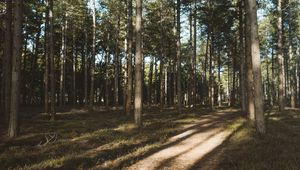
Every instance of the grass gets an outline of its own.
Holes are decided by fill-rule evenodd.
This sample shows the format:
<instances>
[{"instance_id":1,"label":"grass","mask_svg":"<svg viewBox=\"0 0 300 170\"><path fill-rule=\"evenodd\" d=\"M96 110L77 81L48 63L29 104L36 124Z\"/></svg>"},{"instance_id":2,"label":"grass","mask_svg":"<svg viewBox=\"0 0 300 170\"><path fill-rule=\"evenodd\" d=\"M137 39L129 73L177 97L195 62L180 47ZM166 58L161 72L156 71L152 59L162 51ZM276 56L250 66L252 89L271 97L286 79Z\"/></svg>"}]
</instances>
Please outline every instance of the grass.
<instances>
[{"instance_id":1,"label":"grass","mask_svg":"<svg viewBox=\"0 0 300 170\"><path fill-rule=\"evenodd\" d=\"M90 112L86 110L74 110L58 113L56 121L49 121L46 115L40 115L22 118L21 135L13 140L5 138L2 134L0 144L0 164L3 169L86 169L92 168L99 169L120 169L129 165L148 155L159 148L169 137L178 133L182 130L184 126L192 123L205 113L209 113L205 110L200 110L188 111L184 114L178 114L173 110L167 110L162 113L155 109L147 111L144 117L144 124L142 129L135 128L131 119L122 115L121 111L103 112ZM57 140L48 144L39 146L40 143L45 143L45 133L57 133Z\"/></svg>"},{"instance_id":2,"label":"grass","mask_svg":"<svg viewBox=\"0 0 300 170\"><path fill-rule=\"evenodd\" d=\"M197 110L189 111L185 110L185 114L178 114L173 110L166 110L160 114L158 109L147 110L143 118L144 125L142 129L136 129L131 119L122 115L121 111L103 112L93 112L78 109L59 113L56 121L49 121L46 115L27 116L22 118L21 136L12 140L6 138L2 135L0 139L0 169L121 169L130 165L152 154L164 147L165 142L172 136L181 132L189 125L196 123L199 118L206 114L211 114L206 110ZM221 146L217 148L197 163L195 164L194 168L201 167L204 162L208 160L212 160L214 166L208 165L209 169L252 170L253 169L300 169L300 111L287 111L281 114L272 112L268 117L266 121L267 127L267 134L263 136L258 135L255 130L253 123L247 121L242 117L232 120L225 120L224 129L236 131ZM45 143L45 134L51 132L55 132L58 136L56 141L47 144L39 146L39 143ZM244 124L243 126L239 127L240 124Z\"/></svg>"},{"instance_id":3,"label":"grass","mask_svg":"<svg viewBox=\"0 0 300 170\"><path fill-rule=\"evenodd\" d=\"M253 124L249 122L231 137L222 148L223 152L216 169L244 170L263 169L269 170L270 169L287 170L300 169L300 111L287 111L281 114L276 113L269 116L267 120L267 134L263 136L258 135Z\"/></svg>"}]
</instances>

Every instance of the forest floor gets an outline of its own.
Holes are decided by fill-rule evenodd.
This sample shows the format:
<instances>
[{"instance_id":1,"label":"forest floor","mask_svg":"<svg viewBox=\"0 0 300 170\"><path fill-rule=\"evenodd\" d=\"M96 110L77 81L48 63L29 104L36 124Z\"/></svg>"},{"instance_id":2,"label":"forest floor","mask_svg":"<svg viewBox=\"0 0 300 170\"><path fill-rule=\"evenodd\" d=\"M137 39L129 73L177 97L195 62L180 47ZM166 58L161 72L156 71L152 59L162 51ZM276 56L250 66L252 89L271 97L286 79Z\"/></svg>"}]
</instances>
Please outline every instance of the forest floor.
<instances>
[{"instance_id":1,"label":"forest floor","mask_svg":"<svg viewBox=\"0 0 300 170\"><path fill-rule=\"evenodd\" d=\"M252 123L248 121L235 109L224 108L211 112L205 109L184 110L184 114L177 114L173 109L167 109L160 113L158 109L145 110L143 129L136 129L131 119L122 115L122 111L99 112L80 109L75 109L59 112L56 121L49 121L47 115L41 114L30 116L23 116L21 120L21 136L12 140L5 137L5 131L1 130L0 147L0 169L300 169L300 111L287 111L283 114L277 114L273 112L268 112L267 127L268 131L265 136L260 136L256 133Z\"/></svg>"}]
</instances>

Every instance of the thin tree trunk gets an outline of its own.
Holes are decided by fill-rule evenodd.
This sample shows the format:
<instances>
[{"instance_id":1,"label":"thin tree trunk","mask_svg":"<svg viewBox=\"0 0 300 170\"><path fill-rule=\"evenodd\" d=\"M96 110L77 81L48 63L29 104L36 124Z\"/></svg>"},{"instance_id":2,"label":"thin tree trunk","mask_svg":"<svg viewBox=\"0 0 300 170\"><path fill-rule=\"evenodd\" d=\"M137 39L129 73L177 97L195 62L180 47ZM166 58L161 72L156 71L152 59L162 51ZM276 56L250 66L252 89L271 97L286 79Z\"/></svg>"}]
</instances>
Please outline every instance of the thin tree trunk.
<instances>
[{"instance_id":1,"label":"thin tree trunk","mask_svg":"<svg viewBox=\"0 0 300 170\"><path fill-rule=\"evenodd\" d=\"M76 93L76 62L77 58L76 51L76 44L75 35L75 31L73 28L73 37L71 38L73 38L72 42L73 40L72 54L73 58L72 56L72 104L73 108L75 106L77 102Z\"/></svg>"},{"instance_id":2,"label":"thin tree trunk","mask_svg":"<svg viewBox=\"0 0 300 170\"><path fill-rule=\"evenodd\" d=\"M91 84L90 91L90 107L92 107L94 103L94 87L95 71L95 56L96 50L95 52L96 40L96 7L95 0L93 0L92 14L93 16L93 23L92 34L93 32L92 39L92 50L91 67L91 82L90 86Z\"/></svg>"},{"instance_id":3,"label":"thin tree trunk","mask_svg":"<svg viewBox=\"0 0 300 170\"><path fill-rule=\"evenodd\" d=\"M115 71L114 80L114 92L115 106L118 106L119 104L119 40L120 24L120 15L118 18L118 24L116 36L116 41L115 58L115 63L114 67Z\"/></svg>"},{"instance_id":4,"label":"thin tree trunk","mask_svg":"<svg viewBox=\"0 0 300 170\"><path fill-rule=\"evenodd\" d=\"M179 0L177 0L177 31L176 29L177 37L177 43L176 49L177 49L176 53L177 63L177 108L179 113L182 113L182 100L181 81L181 35L180 37L181 31L181 21L180 17L181 11L181 1Z\"/></svg>"},{"instance_id":5,"label":"thin tree trunk","mask_svg":"<svg viewBox=\"0 0 300 170\"><path fill-rule=\"evenodd\" d=\"M50 98L51 103L50 108L51 120L55 120L55 77L54 54L54 45L53 36L54 32L53 27L53 0L49 0L49 42L50 50L49 48L50 70Z\"/></svg>"},{"instance_id":6,"label":"thin tree trunk","mask_svg":"<svg viewBox=\"0 0 300 170\"><path fill-rule=\"evenodd\" d=\"M106 110L109 110L109 69L108 71L109 67L110 54L109 51L110 50L108 46L107 49L105 59L105 106ZM108 36L109 38L109 35Z\"/></svg>"},{"instance_id":7,"label":"thin tree trunk","mask_svg":"<svg viewBox=\"0 0 300 170\"><path fill-rule=\"evenodd\" d=\"M164 56L165 58L164 53L164 39L163 30L164 32L163 26L163 22L164 18L162 12L163 14L163 3L164 2L160 1L160 53L161 57L160 62L160 111L162 111L164 106L164 97L165 99L164 90Z\"/></svg>"},{"instance_id":8,"label":"thin tree trunk","mask_svg":"<svg viewBox=\"0 0 300 170\"><path fill-rule=\"evenodd\" d=\"M84 51L85 49L84 64L84 103L86 107L88 104L88 44L87 40L88 42L88 37L86 29L85 28L85 32L84 34L85 38Z\"/></svg>"},{"instance_id":9,"label":"thin tree trunk","mask_svg":"<svg viewBox=\"0 0 300 170\"><path fill-rule=\"evenodd\" d=\"M135 110L134 111L135 119L135 123L138 128L139 128L142 126L142 122L141 118L142 114L142 69L142 60L143 62L142 55L142 0L136 0L136 46L135 65L135 97L134 106Z\"/></svg>"},{"instance_id":10,"label":"thin tree trunk","mask_svg":"<svg viewBox=\"0 0 300 170\"><path fill-rule=\"evenodd\" d=\"M258 28L257 19L257 8L256 1L254 0L248 0L248 8L250 24L251 32L251 48L252 62L254 82L255 110L255 115L256 125L257 129L260 134L264 134L266 132L265 125L264 115L263 100L262 80L261 73L260 49L259 46Z\"/></svg>"},{"instance_id":11,"label":"thin tree trunk","mask_svg":"<svg viewBox=\"0 0 300 170\"><path fill-rule=\"evenodd\" d=\"M194 108L196 104L196 66L197 48L197 11L196 6L197 0L194 0L193 17L193 35L192 39L193 45L192 44L193 50L192 67L192 76L192 102Z\"/></svg>"},{"instance_id":12,"label":"thin tree trunk","mask_svg":"<svg viewBox=\"0 0 300 170\"><path fill-rule=\"evenodd\" d=\"M45 1L46 5L46 12L45 29L45 66L44 83L45 97L44 101L45 107L45 112L46 114L50 114L49 111L49 53L50 55L49 50L49 15L50 11L49 6L49 0L47 0Z\"/></svg>"},{"instance_id":13,"label":"thin tree trunk","mask_svg":"<svg viewBox=\"0 0 300 170\"><path fill-rule=\"evenodd\" d=\"M222 98L221 93L222 95L221 90L221 82L222 84L221 79L221 55L219 51L218 58L218 106L221 107L222 105Z\"/></svg>"},{"instance_id":14,"label":"thin tree trunk","mask_svg":"<svg viewBox=\"0 0 300 170\"><path fill-rule=\"evenodd\" d=\"M210 58L209 75L209 97L210 109L213 110L214 110L214 43L213 45L214 41L214 36L212 33L212 38L210 46L210 54L209 52Z\"/></svg>"},{"instance_id":15,"label":"thin tree trunk","mask_svg":"<svg viewBox=\"0 0 300 170\"><path fill-rule=\"evenodd\" d=\"M152 95L153 97L152 93L153 89L152 91L153 79L153 72L154 58L155 57L151 56L150 66L149 75L149 83L148 88L149 86L148 91L148 98L149 106L151 107L153 100Z\"/></svg>"},{"instance_id":16,"label":"thin tree trunk","mask_svg":"<svg viewBox=\"0 0 300 170\"><path fill-rule=\"evenodd\" d=\"M245 113L246 113L246 92L245 75L245 60L244 41L244 21L243 23L244 19L243 16L244 12L242 6L244 5L243 0L240 0L239 12L239 17L240 37L240 57L240 78L241 96L241 104L242 112Z\"/></svg>"},{"instance_id":17,"label":"thin tree trunk","mask_svg":"<svg viewBox=\"0 0 300 170\"><path fill-rule=\"evenodd\" d=\"M21 0L15 0L13 1L14 7L14 19L13 36L12 67L12 72L11 93L11 104L10 108L11 108L10 114L9 125L8 133L9 137L15 137L18 135L19 131L18 113L19 111L19 84L21 79L20 78L20 66L22 51L22 15L23 1Z\"/></svg>"},{"instance_id":18,"label":"thin tree trunk","mask_svg":"<svg viewBox=\"0 0 300 170\"><path fill-rule=\"evenodd\" d=\"M66 49L66 35L67 23L67 19L65 14L64 22L62 26L62 43L61 56L60 71L60 94L59 107L63 107L64 106L65 94L64 83L65 85L65 65Z\"/></svg>"},{"instance_id":19,"label":"thin tree trunk","mask_svg":"<svg viewBox=\"0 0 300 170\"><path fill-rule=\"evenodd\" d=\"M132 10L132 0L127 0L128 11L127 22L127 44L128 42L127 49L127 76L128 74L127 82L126 99L125 103L126 101L125 113L127 116L131 114L132 96L133 81L132 78L133 78L132 71L132 42L133 36L132 15L133 11Z\"/></svg>"}]
</instances>

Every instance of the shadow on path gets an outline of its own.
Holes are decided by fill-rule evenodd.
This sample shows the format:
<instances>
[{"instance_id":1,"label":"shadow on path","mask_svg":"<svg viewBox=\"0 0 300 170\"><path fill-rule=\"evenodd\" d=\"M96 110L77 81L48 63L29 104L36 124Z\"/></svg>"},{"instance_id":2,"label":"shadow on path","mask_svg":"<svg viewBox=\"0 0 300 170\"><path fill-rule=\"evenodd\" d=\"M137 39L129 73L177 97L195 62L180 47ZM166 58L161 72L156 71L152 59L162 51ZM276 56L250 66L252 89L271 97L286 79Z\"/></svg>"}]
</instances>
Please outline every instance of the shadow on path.
<instances>
[{"instance_id":1,"label":"shadow on path","mask_svg":"<svg viewBox=\"0 0 300 170\"><path fill-rule=\"evenodd\" d=\"M181 133L169 139L166 144L161 147L155 151L149 154L136 163L129 167L128 169L135 170L137 169L142 170L169 169L193 169L198 168L199 162L204 161L211 154L218 150L219 147L234 134L235 131L242 127L241 123L238 128L232 129L227 129L224 127L225 123L233 120L238 117L238 112L218 112L210 115L203 115L196 124L191 126L187 128Z\"/></svg>"}]
</instances>

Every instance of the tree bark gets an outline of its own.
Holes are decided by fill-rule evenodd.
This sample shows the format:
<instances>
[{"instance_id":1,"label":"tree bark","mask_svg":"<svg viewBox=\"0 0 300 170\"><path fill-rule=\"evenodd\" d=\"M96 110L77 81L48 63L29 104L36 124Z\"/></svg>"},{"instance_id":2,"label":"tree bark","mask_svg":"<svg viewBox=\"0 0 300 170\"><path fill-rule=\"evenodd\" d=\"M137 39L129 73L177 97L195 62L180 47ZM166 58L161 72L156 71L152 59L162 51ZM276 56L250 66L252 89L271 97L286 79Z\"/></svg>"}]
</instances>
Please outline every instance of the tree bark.
<instances>
[{"instance_id":1,"label":"tree bark","mask_svg":"<svg viewBox=\"0 0 300 170\"><path fill-rule=\"evenodd\" d=\"M65 85L65 66L66 48L66 35L67 25L67 21L66 14L64 18L64 23L62 25L62 41L61 54L60 71L60 94L59 107L63 107L64 106L65 92L64 83Z\"/></svg>"},{"instance_id":2,"label":"tree bark","mask_svg":"<svg viewBox=\"0 0 300 170\"><path fill-rule=\"evenodd\" d=\"M46 11L45 28L45 65L44 82L44 87L45 93L44 97L45 111L46 114L50 114L49 111L49 15L50 11L49 6L49 0L45 0L46 6Z\"/></svg>"},{"instance_id":3,"label":"tree bark","mask_svg":"<svg viewBox=\"0 0 300 170\"><path fill-rule=\"evenodd\" d=\"M49 50L50 68L50 104L50 110L51 120L55 120L55 77L54 54L54 45L53 36L54 32L53 25L53 0L49 0L49 47L50 45Z\"/></svg>"},{"instance_id":4,"label":"tree bark","mask_svg":"<svg viewBox=\"0 0 300 170\"><path fill-rule=\"evenodd\" d=\"M20 78L20 66L22 51L22 16L23 1L21 0L15 0L13 1L14 7L13 9L14 13L14 17L13 38L12 64L12 68L11 95L11 99L10 114L9 123L8 136L11 137L15 137L18 135L19 131L18 113L19 113L19 99Z\"/></svg>"},{"instance_id":5,"label":"tree bark","mask_svg":"<svg viewBox=\"0 0 300 170\"><path fill-rule=\"evenodd\" d=\"M135 64L135 95L134 106L135 124L139 129L142 125L141 115L142 113L142 84L143 80L142 79L142 46L142 0L136 0L136 45Z\"/></svg>"},{"instance_id":6,"label":"tree bark","mask_svg":"<svg viewBox=\"0 0 300 170\"><path fill-rule=\"evenodd\" d=\"M94 103L94 87L95 71L95 57L96 53L95 49L96 43L96 7L95 0L91 1L93 2L92 12L93 18L92 37L92 50L91 67L91 76L90 93L90 107L92 107Z\"/></svg>"},{"instance_id":7,"label":"tree bark","mask_svg":"<svg viewBox=\"0 0 300 170\"><path fill-rule=\"evenodd\" d=\"M284 66L283 61L284 63L282 44L283 39L282 36L282 0L278 0L277 8L278 18L277 24L278 38L277 46L278 52L277 56L278 58L278 77L279 75L278 82L279 89L278 94L278 100L279 110L280 112L284 111L285 103L284 85L285 83Z\"/></svg>"},{"instance_id":8,"label":"tree bark","mask_svg":"<svg viewBox=\"0 0 300 170\"><path fill-rule=\"evenodd\" d=\"M117 28L116 39L115 57L114 74L115 72L114 79L114 92L115 106L118 106L119 104L119 40L120 24L120 16L118 16Z\"/></svg>"},{"instance_id":9,"label":"tree bark","mask_svg":"<svg viewBox=\"0 0 300 170\"><path fill-rule=\"evenodd\" d=\"M164 2L160 1L160 58L161 56L160 61L160 111L162 111L164 106L165 95L164 90L164 59L165 55L164 50L164 36L163 31L164 33L163 22L164 18L163 13L163 3Z\"/></svg>"},{"instance_id":10,"label":"tree bark","mask_svg":"<svg viewBox=\"0 0 300 170\"><path fill-rule=\"evenodd\" d=\"M245 1L246 9L246 13L245 22L246 20L245 27L245 41L246 65L246 77L247 87L246 85L247 91L247 113L249 117L249 119L254 121L255 117L255 109L253 91L253 76L252 61L251 46L251 36L250 31L251 33L250 22L250 14L248 10L248 5L249 7L248 0Z\"/></svg>"},{"instance_id":11,"label":"tree bark","mask_svg":"<svg viewBox=\"0 0 300 170\"><path fill-rule=\"evenodd\" d=\"M248 0L248 8L251 32L251 48L252 62L254 82L255 110L255 116L257 131L261 134L265 134L266 131L265 126L263 103L263 92L262 87L261 66L260 56L259 39L258 34L257 13L257 8L256 1L254 0Z\"/></svg>"},{"instance_id":12,"label":"tree bark","mask_svg":"<svg viewBox=\"0 0 300 170\"><path fill-rule=\"evenodd\" d=\"M4 74L4 113L4 123L7 125L9 118L10 111L11 91L11 78L12 50L12 1L10 0L6 0L6 5L7 5L6 9L5 28L5 33L4 56L4 60L3 64Z\"/></svg>"},{"instance_id":13,"label":"tree bark","mask_svg":"<svg viewBox=\"0 0 300 170\"><path fill-rule=\"evenodd\" d=\"M244 5L243 0L240 0L239 11L239 24L240 29L239 31L240 37L239 35L240 41L240 76L241 98L241 104L242 112L245 113L246 113L246 91L245 86L246 88L245 79L245 60L244 41L244 21L243 23L244 19L243 16L244 12L242 6Z\"/></svg>"},{"instance_id":14,"label":"tree bark","mask_svg":"<svg viewBox=\"0 0 300 170\"><path fill-rule=\"evenodd\" d=\"M77 62L76 48L75 29L73 29L72 44L73 42L72 51L72 57L73 55L72 60L72 105L74 108L77 102L76 93L76 60Z\"/></svg>"},{"instance_id":15,"label":"tree bark","mask_svg":"<svg viewBox=\"0 0 300 170\"><path fill-rule=\"evenodd\" d=\"M84 102L85 106L88 106L88 37L86 29L85 30L85 34L84 32L85 40L84 49L85 53L84 58Z\"/></svg>"},{"instance_id":16,"label":"tree bark","mask_svg":"<svg viewBox=\"0 0 300 170\"><path fill-rule=\"evenodd\" d=\"M132 18L132 12L133 14L132 7L132 0L127 0L128 11L127 22L127 61L127 81L126 98L125 113L128 117L131 113L132 98L132 94L133 82L132 77L133 79L132 70L132 42L133 36L132 31L133 33Z\"/></svg>"},{"instance_id":17,"label":"tree bark","mask_svg":"<svg viewBox=\"0 0 300 170\"><path fill-rule=\"evenodd\" d=\"M179 0L177 0L177 27L176 31L177 35L176 49L177 49L176 53L177 63L177 109L179 113L182 113L182 100L181 81L181 35L180 37L181 29L181 21L180 17L181 11L181 1Z\"/></svg>"}]
</instances>

